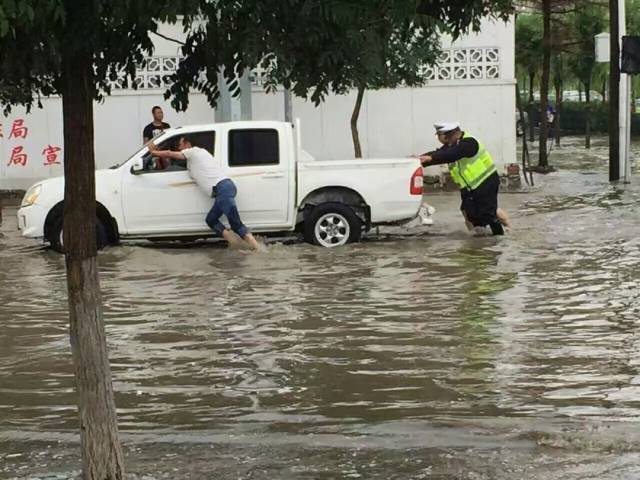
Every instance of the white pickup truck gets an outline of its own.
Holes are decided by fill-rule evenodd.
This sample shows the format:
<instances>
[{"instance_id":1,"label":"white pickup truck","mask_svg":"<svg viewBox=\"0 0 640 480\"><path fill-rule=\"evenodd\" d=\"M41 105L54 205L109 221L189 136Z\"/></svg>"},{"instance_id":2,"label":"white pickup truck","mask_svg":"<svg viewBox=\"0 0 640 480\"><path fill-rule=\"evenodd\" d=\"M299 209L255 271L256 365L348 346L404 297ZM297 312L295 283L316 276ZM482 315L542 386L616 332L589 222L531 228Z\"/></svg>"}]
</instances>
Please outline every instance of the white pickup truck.
<instances>
[{"instance_id":1,"label":"white pickup truck","mask_svg":"<svg viewBox=\"0 0 640 480\"><path fill-rule=\"evenodd\" d=\"M299 124L269 121L245 121L183 127L168 130L154 141L162 148L172 148L182 134L190 134L198 145L208 150L225 165L238 190L237 203L243 222L255 233L301 232L307 242L326 247L333 247L360 240L362 233L374 226L409 221L426 212L422 207L423 171L418 161L412 158L317 161L301 149ZM204 220L213 200L202 193L193 182L184 166L175 161L164 169L159 169L147 148L143 148L123 163L96 173L97 242L99 247L116 243L121 239L195 239L213 235ZM57 251L64 251L62 231L64 179L60 177L37 182L27 191L18 214L18 225L23 237L47 240Z\"/></svg>"}]
</instances>

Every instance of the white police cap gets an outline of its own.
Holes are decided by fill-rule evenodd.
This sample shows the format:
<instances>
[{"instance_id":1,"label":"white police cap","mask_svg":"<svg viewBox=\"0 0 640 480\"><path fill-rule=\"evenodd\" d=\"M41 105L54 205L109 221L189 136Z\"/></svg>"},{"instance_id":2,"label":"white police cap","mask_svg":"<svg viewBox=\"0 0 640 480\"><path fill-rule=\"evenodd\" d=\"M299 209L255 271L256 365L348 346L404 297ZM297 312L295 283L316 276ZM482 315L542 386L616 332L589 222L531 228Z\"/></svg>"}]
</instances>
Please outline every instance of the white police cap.
<instances>
[{"instance_id":1,"label":"white police cap","mask_svg":"<svg viewBox=\"0 0 640 480\"><path fill-rule=\"evenodd\" d=\"M447 133L455 130L460 129L460 124L457 122L440 122L434 124L434 127L437 133Z\"/></svg>"}]
</instances>

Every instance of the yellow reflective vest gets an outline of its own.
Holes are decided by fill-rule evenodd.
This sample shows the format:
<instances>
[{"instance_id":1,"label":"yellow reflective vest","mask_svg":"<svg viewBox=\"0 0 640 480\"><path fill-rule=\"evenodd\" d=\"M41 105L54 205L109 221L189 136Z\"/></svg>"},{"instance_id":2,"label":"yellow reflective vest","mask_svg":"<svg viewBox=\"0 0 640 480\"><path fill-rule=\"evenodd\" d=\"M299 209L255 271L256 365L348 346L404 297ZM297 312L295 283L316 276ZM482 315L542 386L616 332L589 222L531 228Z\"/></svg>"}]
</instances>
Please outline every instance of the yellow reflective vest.
<instances>
[{"instance_id":1,"label":"yellow reflective vest","mask_svg":"<svg viewBox=\"0 0 640 480\"><path fill-rule=\"evenodd\" d=\"M464 158L449 164L449 171L454 182L462 189L466 188L470 190L474 190L480 186L490 175L497 171L491 156L482 144L478 140L479 149L475 156ZM468 139L473 137L465 132L463 138Z\"/></svg>"}]
</instances>

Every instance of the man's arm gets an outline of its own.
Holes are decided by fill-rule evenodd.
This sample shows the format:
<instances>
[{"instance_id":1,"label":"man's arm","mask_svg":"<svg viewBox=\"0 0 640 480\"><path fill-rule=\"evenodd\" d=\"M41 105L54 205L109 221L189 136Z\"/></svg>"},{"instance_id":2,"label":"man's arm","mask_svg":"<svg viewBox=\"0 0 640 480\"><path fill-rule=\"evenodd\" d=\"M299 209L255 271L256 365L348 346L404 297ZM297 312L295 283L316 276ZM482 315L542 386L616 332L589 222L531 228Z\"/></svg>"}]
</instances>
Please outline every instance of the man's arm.
<instances>
[{"instance_id":1,"label":"man's arm","mask_svg":"<svg viewBox=\"0 0 640 480\"><path fill-rule=\"evenodd\" d=\"M181 152L177 152L169 150L151 150L152 153L154 157L167 158L184 161L187 158Z\"/></svg>"},{"instance_id":2,"label":"man's arm","mask_svg":"<svg viewBox=\"0 0 640 480\"><path fill-rule=\"evenodd\" d=\"M169 150L158 150L158 148L153 142L149 142L148 147L149 151L156 157L165 158L170 158L176 160L183 160L181 161L187 160L185 156L182 152L178 152Z\"/></svg>"}]
</instances>

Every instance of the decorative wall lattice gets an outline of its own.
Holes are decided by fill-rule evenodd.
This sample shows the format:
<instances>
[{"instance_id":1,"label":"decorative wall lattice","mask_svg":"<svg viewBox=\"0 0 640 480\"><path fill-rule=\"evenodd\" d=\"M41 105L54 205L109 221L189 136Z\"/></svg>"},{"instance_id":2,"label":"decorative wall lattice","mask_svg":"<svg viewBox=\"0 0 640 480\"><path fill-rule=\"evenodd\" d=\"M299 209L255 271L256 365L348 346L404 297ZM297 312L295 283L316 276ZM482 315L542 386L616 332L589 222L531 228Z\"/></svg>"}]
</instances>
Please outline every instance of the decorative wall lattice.
<instances>
[{"instance_id":1,"label":"decorative wall lattice","mask_svg":"<svg viewBox=\"0 0 640 480\"><path fill-rule=\"evenodd\" d=\"M263 87L266 84L264 76L266 72L266 70L261 67L257 67L250 72L250 79L253 86Z\"/></svg>"},{"instance_id":2,"label":"decorative wall lattice","mask_svg":"<svg viewBox=\"0 0 640 480\"><path fill-rule=\"evenodd\" d=\"M443 50L437 66L426 68L424 73L429 81L470 80L477 80L496 79L500 78L500 53L499 48L451 48ZM178 56L149 56L138 67L137 74L134 82L138 89L164 89L170 86L170 77L176 70L182 57ZM254 86L260 87L264 86L264 69L256 68L250 75L251 81ZM113 89L125 89L133 87L126 84L124 75L120 75L118 79L111 82Z\"/></svg>"},{"instance_id":3,"label":"decorative wall lattice","mask_svg":"<svg viewBox=\"0 0 640 480\"><path fill-rule=\"evenodd\" d=\"M433 67L429 67L424 70L428 80L436 80L440 81L455 80L475 80L496 79L500 78L500 53L499 48L450 48L442 51L437 65Z\"/></svg>"},{"instance_id":4,"label":"decorative wall lattice","mask_svg":"<svg viewBox=\"0 0 640 480\"><path fill-rule=\"evenodd\" d=\"M149 56L144 59L142 63L137 66L137 73L134 82L138 89L164 89L170 86L170 77L177 69L182 56ZM111 82L112 88L117 89L123 89L132 88L131 84L127 85L124 74L121 74L116 80Z\"/></svg>"}]
</instances>

